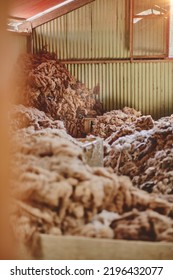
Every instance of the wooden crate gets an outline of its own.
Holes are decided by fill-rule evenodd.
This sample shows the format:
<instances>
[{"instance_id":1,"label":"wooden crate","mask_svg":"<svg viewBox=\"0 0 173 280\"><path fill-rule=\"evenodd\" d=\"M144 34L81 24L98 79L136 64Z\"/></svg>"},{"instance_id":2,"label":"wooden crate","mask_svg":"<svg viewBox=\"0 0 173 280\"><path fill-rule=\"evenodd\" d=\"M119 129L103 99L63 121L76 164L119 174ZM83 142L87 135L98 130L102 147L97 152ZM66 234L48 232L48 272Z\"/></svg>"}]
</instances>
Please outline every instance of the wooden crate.
<instances>
[{"instance_id":1,"label":"wooden crate","mask_svg":"<svg viewBox=\"0 0 173 280\"><path fill-rule=\"evenodd\" d=\"M37 250L37 255L35 256L29 254L29 250L25 247L20 248L19 259L31 259L54 260L173 260L173 243L165 242L150 242L136 241L116 240L100 239L80 237L67 236L59 237L47 235L41 235L40 242L40 249Z\"/></svg>"},{"instance_id":2,"label":"wooden crate","mask_svg":"<svg viewBox=\"0 0 173 280\"><path fill-rule=\"evenodd\" d=\"M87 134L91 133L92 129L92 126L95 120L95 118L84 118L84 130L86 134Z\"/></svg>"}]
</instances>

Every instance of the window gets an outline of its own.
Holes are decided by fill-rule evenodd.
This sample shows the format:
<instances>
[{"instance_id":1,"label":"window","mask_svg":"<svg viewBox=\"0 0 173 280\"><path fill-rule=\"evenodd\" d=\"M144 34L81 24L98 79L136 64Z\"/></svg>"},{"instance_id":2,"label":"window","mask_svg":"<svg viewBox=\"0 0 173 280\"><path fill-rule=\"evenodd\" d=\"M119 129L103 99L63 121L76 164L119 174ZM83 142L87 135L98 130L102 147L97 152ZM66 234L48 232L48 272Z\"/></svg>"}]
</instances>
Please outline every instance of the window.
<instances>
[{"instance_id":1,"label":"window","mask_svg":"<svg viewBox=\"0 0 173 280\"><path fill-rule=\"evenodd\" d=\"M130 5L131 20L130 33L130 48L131 58L165 58L169 57L169 47L170 49L169 43L170 35L169 37L170 29L170 0L130 0L131 4Z\"/></svg>"}]
</instances>

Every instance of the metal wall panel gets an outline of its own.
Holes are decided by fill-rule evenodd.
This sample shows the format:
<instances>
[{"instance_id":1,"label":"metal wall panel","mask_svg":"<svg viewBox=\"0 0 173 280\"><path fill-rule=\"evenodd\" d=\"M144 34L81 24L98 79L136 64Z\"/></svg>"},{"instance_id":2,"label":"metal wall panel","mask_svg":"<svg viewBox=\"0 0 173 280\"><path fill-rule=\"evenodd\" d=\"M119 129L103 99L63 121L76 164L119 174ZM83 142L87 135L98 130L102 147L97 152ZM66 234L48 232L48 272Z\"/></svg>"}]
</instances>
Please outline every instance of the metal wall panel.
<instances>
[{"instance_id":1,"label":"metal wall panel","mask_svg":"<svg viewBox=\"0 0 173 280\"><path fill-rule=\"evenodd\" d=\"M149 56L149 57L162 55L166 54L166 28L168 23L164 17L160 17L154 18L150 17L150 18L143 19L138 21L134 23L133 28L134 28L133 37L133 55L136 56L142 56L144 57Z\"/></svg>"},{"instance_id":2,"label":"metal wall panel","mask_svg":"<svg viewBox=\"0 0 173 280\"><path fill-rule=\"evenodd\" d=\"M129 20L127 13L128 6L127 5L128 1L124 0L118 1L120 0L107 0L109 1L102 0L98 0L93 3L92 12L92 58L125 58L129 57L129 44L127 34L128 34Z\"/></svg>"},{"instance_id":3,"label":"metal wall panel","mask_svg":"<svg viewBox=\"0 0 173 280\"><path fill-rule=\"evenodd\" d=\"M85 6L66 15L56 19L39 27L35 29L34 34L33 46L34 52L41 50L45 45L50 52L55 52L59 59L85 58L91 57L91 8L90 4Z\"/></svg>"},{"instance_id":4,"label":"metal wall panel","mask_svg":"<svg viewBox=\"0 0 173 280\"><path fill-rule=\"evenodd\" d=\"M96 0L96 1L72 12L43 25L35 29L34 34L34 52L38 51L46 45L49 51L57 53L59 59L86 59L109 58L125 58L129 57L129 46L128 37L129 19L127 15L128 5L128 1L124 0Z\"/></svg>"},{"instance_id":5,"label":"metal wall panel","mask_svg":"<svg viewBox=\"0 0 173 280\"><path fill-rule=\"evenodd\" d=\"M96 0L96 1L64 16L54 20L37 28L34 33L33 46L35 52L47 45L47 49L57 53L59 59L95 59L114 58L121 59L129 57L129 0ZM150 114L156 118L173 113L173 63L169 62L138 62L134 63L126 62L119 63L101 64L81 64L67 65L71 73L90 88L99 83L101 88L100 97L104 104L106 110L128 106L141 110L145 114ZM149 44L155 38L153 33L147 43Z\"/></svg>"},{"instance_id":6,"label":"metal wall panel","mask_svg":"<svg viewBox=\"0 0 173 280\"><path fill-rule=\"evenodd\" d=\"M132 107L138 110L141 110L143 114L150 114L156 119L162 116L173 114L173 63L169 62L149 62L133 63L127 62L125 63L95 64L73 64L67 65L70 72L81 81L85 83L89 88L93 88L98 82L100 85L100 95L99 99L103 101L104 107L107 110L118 108L122 108L126 106Z\"/></svg>"},{"instance_id":7,"label":"metal wall panel","mask_svg":"<svg viewBox=\"0 0 173 280\"><path fill-rule=\"evenodd\" d=\"M168 18L169 8L169 2L171 1L165 0L147 0L143 1L135 0L133 2L134 11L133 28L133 56L149 57L166 56L167 52L167 31L169 22ZM140 18L141 15L146 17Z\"/></svg>"}]
</instances>

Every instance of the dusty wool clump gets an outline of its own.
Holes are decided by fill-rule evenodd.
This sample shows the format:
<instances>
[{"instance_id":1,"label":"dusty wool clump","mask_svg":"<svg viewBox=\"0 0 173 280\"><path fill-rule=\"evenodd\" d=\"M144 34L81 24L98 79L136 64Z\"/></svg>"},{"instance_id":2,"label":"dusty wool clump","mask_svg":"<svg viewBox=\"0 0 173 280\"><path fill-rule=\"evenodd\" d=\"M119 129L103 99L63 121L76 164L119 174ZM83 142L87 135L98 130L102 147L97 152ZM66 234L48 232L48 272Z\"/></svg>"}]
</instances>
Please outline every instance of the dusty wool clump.
<instances>
[{"instance_id":1,"label":"dusty wool clump","mask_svg":"<svg viewBox=\"0 0 173 280\"><path fill-rule=\"evenodd\" d=\"M15 70L16 74L15 85L15 94L16 99L15 102L20 103L26 106L33 107L45 112L47 116L51 117L55 120L60 120L64 121L65 126L69 134L70 134L74 137L81 137L85 136L83 118L88 117L95 117L100 114L102 114L103 109L101 104L98 100L98 93L93 90L89 90L84 84L78 82L70 73L64 65L58 62L55 58L55 56L45 52L37 55L28 55L22 56L19 60Z\"/></svg>"},{"instance_id":2,"label":"dusty wool clump","mask_svg":"<svg viewBox=\"0 0 173 280\"><path fill-rule=\"evenodd\" d=\"M44 112L32 107L27 107L23 105L12 105L9 112L10 126L10 128L14 131L24 128L31 127L35 130L40 130L44 128L60 129L65 130L65 129L64 125L62 121L54 120L46 116Z\"/></svg>"},{"instance_id":3,"label":"dusty wool clump","mask_svg":"<svg viewBox=\"0 0 173 280\"><path fill-rule=\"evenodd\" d=\"M136 209L143 212L151 210L158 215L163 222L163 229L169 222L171 226L172 219L168 217L172 215L173 204L165 199L160 198L156 195L150 195L145 192L134 187L131 182L127 177L120 177L114 174L112 169L108 169L100 167L91 168L84 162L82 149L70 141L65 136L63 130L59 137L49 129L46 133L38 132L31 134L29 133L19 141L16 141L16 146L12 153L12 166L11 191L14 198L12 220L13 227L17 237L27 241L36 233L45 233L59 235L64 234L81 235L85 236L115 238L119 236L116 232L115 228L111 226L112 220L127 213ZM167 234L158 237L156 233L155 240L167 240L168 236ZM107 213L102 217L95 216L103 211L110 211L110 217Z\"/></svg>"},{"instance_id":4,"label":"dusty wool clump","mask_svg":"<svg viewBox=\"0 0 173 280\"><path fill-rule=\"evenodd\" d=\"M112 167L115 173L128 176L131 178L134 185L148 192L155 192L165 194L172 194L173 192L172 161L173 163L172 154L173 130L172 117L163 118L154 123L154 127L148 130L134 131L129 127L122 137L122 130L112 134L110 137L105 140L105 154L104 165L107 167Z\"/></svg>"},{"instance_id":5,"label":"dusty wool clump","mask_svg":"<svg viewBox=\"0 0 173 280\"><path fill-rule=\"evenodd\" d=\"M132 134L136 131L147 130L153 128L154 124L154 122L151 116L150 115L146 116L141 116L141 112L135 110L135 109L127 107L125 107L121 110L114 110L106 113L102 116L98 116L94 122L92 133L94 135L99 136L105 139L109 137L114 141L120 137L126 135Z\"/></svg>"}]
</instances>

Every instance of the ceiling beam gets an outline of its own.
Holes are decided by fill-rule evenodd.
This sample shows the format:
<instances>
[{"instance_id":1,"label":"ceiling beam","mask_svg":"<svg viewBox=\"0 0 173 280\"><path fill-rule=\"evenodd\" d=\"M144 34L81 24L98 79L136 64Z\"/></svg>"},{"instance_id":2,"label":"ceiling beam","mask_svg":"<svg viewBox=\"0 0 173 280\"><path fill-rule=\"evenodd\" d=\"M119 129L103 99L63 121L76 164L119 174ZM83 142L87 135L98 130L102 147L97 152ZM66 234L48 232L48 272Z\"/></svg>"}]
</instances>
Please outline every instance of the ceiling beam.
<instances>
[{"instance_id":1,"label":"ceiling beam","mask_svg":"<svg viewBox=\"0 0 173 280\"><path fill-rule=\"evenodd\" d=\"M23 32L19 32L11 28L6 27L8 28L7 31L8 33L9 31L9 34L13 36L13 35L16 36L23 36L27 38L30 38L32 34L31 33Z\"/></svg>"},{"instance_id":2,"label":"ceiling beam","mask_svg":"<svg viewBox=\"0 0 173 280\"><path fill-rule=\"evenodd\" d=\"M24 21L24 22L17 26L18 32L21 32L32 33L32 26L30 21Z\"/></svg>"},{"instance_id":3,"label":"ceiling beam","mask_svg":"<svg viewBox=\"0 0 173 280\"><path fill-rule=\"evenodd\" d=\"M27 19L25 18L16 17L12 16L8 16L9 21L17 22L21 22Z\"/></svg>"},{"instance_id":4,"label":"ceiling beam","mask_svg":"<svg viewBox=\"0 0 173 280\"><path fill-rule=\"evenodd\" d=\"M37 27L54 19L64 15L83 6L92 2L96 0L76 0L74 1L69 3L52 11L42 15L30 21L26 21L19 25L18 28L19 32L26 32L26 28L28 28L28 24L32 25L32 29Z\"/></svg>"}]
</instances>

